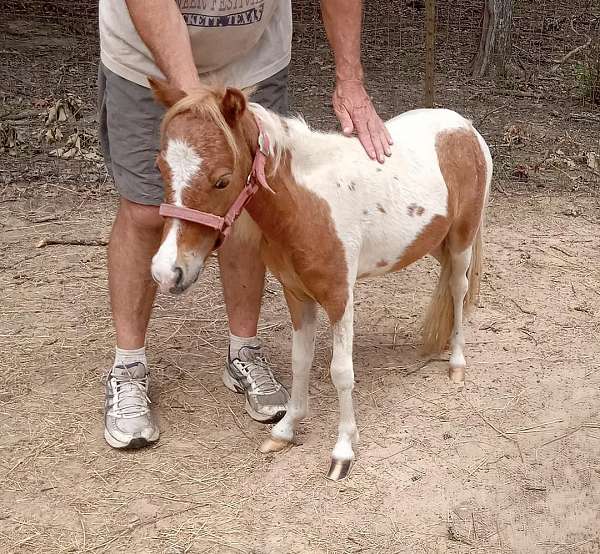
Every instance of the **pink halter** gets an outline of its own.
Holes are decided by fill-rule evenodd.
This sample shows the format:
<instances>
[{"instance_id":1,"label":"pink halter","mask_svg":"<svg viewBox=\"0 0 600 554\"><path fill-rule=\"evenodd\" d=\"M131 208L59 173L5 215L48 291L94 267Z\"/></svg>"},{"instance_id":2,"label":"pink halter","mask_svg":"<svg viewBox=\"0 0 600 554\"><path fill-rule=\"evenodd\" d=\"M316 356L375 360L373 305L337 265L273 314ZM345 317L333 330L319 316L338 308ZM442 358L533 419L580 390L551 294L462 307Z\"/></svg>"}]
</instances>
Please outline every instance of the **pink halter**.
<instances>
[{"instance_id":1,"label":"pink halter","mask_svg":"<svg viewBox=\"0 0 600 554\"><path fill-rule=\"evenodd\" d=\"M259 119L255 115L255 121L259 130L258 145L253 161L252 168L245 185L237 198L224 216L220 216L190 208L177 206L166 203L161 204L159 210L160 215L196 223L217 230L220 234L214 249L219 248L230 232L233 224L237 219L245 207L261 186L274 193L267 183L265 173L265 164L270 151L270 145L268 137L264 132Z\"/></svg>"}]
</instances>

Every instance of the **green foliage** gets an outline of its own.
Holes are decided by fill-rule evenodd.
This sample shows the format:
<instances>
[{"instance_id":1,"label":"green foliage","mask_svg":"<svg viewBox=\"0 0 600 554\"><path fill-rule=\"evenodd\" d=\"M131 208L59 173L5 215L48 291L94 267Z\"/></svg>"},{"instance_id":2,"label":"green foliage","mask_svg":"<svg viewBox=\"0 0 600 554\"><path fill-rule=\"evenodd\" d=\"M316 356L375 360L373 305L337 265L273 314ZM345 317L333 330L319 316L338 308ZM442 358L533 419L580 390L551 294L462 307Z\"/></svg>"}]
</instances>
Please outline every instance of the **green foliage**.
<instances>
[{"instance_id":1,"label":"green foliage","mask_svg":"<svg viewBox=\"0 0 600 554\"><path fill-rule=\"evenodd\" d=\"M585 99L594 103L600 104L600 58L597 60L592 60L578 63L575 67L575 79L579 89L581 96Z\"/></svg>"}]
</instances>

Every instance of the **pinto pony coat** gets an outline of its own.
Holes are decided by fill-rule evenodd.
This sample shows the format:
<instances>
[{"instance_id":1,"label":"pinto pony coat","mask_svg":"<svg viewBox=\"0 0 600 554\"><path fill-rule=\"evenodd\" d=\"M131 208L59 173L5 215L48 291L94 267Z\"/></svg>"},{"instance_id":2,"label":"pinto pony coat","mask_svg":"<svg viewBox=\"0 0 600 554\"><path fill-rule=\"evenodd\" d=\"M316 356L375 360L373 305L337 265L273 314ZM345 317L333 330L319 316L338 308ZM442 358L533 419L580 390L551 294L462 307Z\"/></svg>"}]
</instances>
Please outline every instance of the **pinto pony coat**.
<instances>
[{"instance_id":1,"label":"pinto pony coat","mask_svg":"<svg viewBox=\"0 0 600 554\"><path fill-rule=\"evenodd\" d=\"M269 190L262 186L245 208L250 218L241 218L236 225L261 241L261 257L282 284L293 324L292 364L293 378L291 398L286 415L274 428L261 450L280 450L293 442L295 425L307 414L309 371L313 361L317 303L325 309L333 330L332 380L338 392L340 411L338 435L328 476L333 479L345 478L351 466L358 437L351 395L354 383L352 355L353 329L353 287L357 279L383 275L403 268L430 253L439 261L442 271L423 326L424 348L432 353L444 349L450 340L450 378L462 384L466 365L462 323L464 308L472 304L478 293L482 248L481 234L484 210L492 176L492 162L488 146L470 122L451 110L413 110L385 123L394 141L391 157L382 165L369 159L357 139L312 130L300 118L284 118L247 101L243 93L235 89L220 90L207 87L188 96L164 82L150 81L158 99L170 108L163 121L159 163L165 182L166 203L223 216L245 185L259 143L259 124L268 137L271 148L266 166ZM167 218L162 245L153 260L152 273L163 291L182 292L194 282L220 237L214 229L174 218Z\"/></svg>"}]
</instances>

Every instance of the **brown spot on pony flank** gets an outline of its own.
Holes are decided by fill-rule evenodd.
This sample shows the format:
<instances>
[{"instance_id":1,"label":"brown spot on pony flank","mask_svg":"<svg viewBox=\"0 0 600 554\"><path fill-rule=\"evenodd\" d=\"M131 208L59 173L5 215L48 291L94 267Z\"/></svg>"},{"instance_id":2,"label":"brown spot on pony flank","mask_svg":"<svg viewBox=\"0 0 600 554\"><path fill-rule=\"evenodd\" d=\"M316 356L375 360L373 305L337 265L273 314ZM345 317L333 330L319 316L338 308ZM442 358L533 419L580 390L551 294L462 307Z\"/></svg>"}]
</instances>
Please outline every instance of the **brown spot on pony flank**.
<instances>
[{"instance_id":1,"label":"brown spot on pony flank","mask_svg":"<svg viewBox=\"0 0 600 554\"><path fill-rule=\"evenodd\" d=\"M382 267L386 267L388 264L388 262L384 260L379 260L381 261L377 262L376 266L380 268Z\"/></svg>"},{"instance_id":2,"label":"brown spot on pony flank","mask_svg":"<svg viewBox=\"0 0 600 554\"><path fill-rule=\"evenodd\" d=\"M387 213L384 207L379 203L377 203L377 207L378 211L385 214L386 213Z\"/></svg>"},{"instance_id":3,"label":"brown spot on pony flank","mask_svg":"<svg viewBox=\"0 0 600 554\"><path fill-rule=\"evenodd\" d=\"M425 209L421 206L417 206L417 204L413 203L408 206L407 211L407 212L410 217L414 217L415 215L420 216L424 215Z\"/></svg>"}]
</instances>

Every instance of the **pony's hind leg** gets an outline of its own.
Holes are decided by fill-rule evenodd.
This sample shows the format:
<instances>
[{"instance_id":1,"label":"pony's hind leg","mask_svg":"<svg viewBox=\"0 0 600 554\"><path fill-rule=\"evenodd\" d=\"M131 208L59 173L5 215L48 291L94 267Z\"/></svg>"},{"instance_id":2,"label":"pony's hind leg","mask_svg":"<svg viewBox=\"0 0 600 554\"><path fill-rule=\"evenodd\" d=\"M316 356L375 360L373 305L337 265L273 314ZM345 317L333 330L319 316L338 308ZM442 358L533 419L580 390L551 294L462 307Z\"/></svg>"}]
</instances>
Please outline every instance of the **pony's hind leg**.
<instances>
[{"instance_id":1,"label":"pony's hind leg","mask_svg":"<svg viewBox=\"0 0 600 554\"><path fill-rule=\"evenodd\" d=\"M309 375L314 355L316 324L316 303L312 300L299 300L286 290L284 291L294 326L292 345L292 369L293 377L291 395L285 416L273 427L270 437L265 440L259 449L264 453L282 450L293 443L295 429L298 422L308 414L308 397Z\"/></svg>"},{"instance_id":2,"label":"pony's hind leg","mask_svg":"<svg viewBox=\"0 0 600 554\"><path fill-rule=\"evenodd\" d=\"M354 376L352 356L353 328L353 305L352 292L350 292L346 308L342 319L333 325L333 353L330 370L333 383L337 390L340 413L337 441L333 450L331 464L327 477L332 480L342 480L349 474L354 458L353 445L358 442L358 433L353 406L352 395L354 384Z\"/></svg>"},{"instance_id":3,"label":"pony's hind leg","mask_svg":"<svg viewBox=\"0 0 600 554\"><path fill-rule=\"evenodd\" d=\"M451 344L451 353L449 363L450 367L449 372L450 379L454 382L460 384L464 383L466 362L464 355L464 350L465 342L463 328L463 316L464 300L469 288L469 282L467 273L471 263L472 253L472 245L458 253L450 251L451 261L450 289L453 303L453 328L450 342Z\"/></svg>"}]
</instances>

